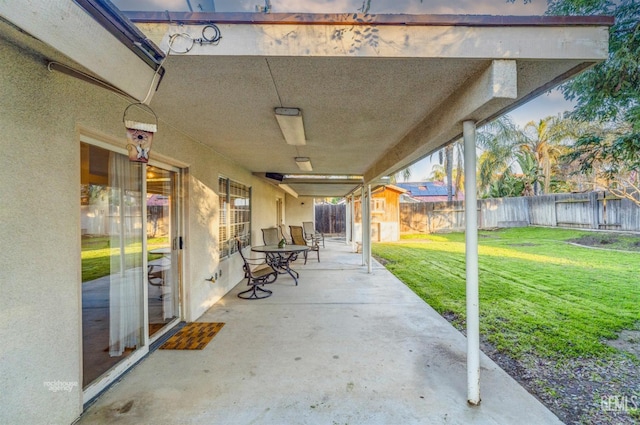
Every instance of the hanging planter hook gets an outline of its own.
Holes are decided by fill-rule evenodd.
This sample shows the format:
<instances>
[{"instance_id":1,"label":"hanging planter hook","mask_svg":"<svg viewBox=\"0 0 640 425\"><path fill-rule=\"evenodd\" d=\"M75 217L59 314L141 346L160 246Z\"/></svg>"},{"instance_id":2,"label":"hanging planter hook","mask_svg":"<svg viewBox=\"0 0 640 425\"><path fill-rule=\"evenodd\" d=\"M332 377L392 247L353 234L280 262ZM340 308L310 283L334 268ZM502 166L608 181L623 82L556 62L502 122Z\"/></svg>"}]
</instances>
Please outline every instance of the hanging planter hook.
<instances>
[{"instance_id":1,"label":"hanging planter hook","mask_svg":"<svg viewBox=\"0 0 640 425\"><path fill-rule=\"evenodd\" d=\"M149 126L149 129L144 131L156 132L157 130L158 119L156 114L151 107L141 102L133 103L128 105L123 114L123 122L127 128L134 128L128 124L135 125L144 125ZM127 112L130 108L135 106L140 107L153 115L155 121L153 124L139 123L135 121L127 120Z\"/></svg>"}]
</instances>

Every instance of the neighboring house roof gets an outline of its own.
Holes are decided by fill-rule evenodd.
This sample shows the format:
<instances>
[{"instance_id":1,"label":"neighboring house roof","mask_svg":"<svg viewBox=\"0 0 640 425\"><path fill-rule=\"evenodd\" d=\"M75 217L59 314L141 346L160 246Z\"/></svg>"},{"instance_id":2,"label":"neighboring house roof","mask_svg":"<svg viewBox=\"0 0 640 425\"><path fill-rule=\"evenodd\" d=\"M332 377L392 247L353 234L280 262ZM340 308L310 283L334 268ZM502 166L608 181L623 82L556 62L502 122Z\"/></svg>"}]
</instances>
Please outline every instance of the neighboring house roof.
<instances>
[{"instance_id":1,"label":"neighboring house roof","mask_svg":"<svg viewBox=\"0 0 640 425\"><path fill-rule=\"evenodd\" d=\"M400 196L400 202L403 203L417 203L421 202L421 201L408 195L405 193Z\"/></svg>"},{"instance_id":2,"label":"neighboring house roof","mask_svg":"<svg viewBox=\"0 0 640 425\"><path fill-rule=\"evenodd\" d=\"M445 184L441 182L410 182L406 183L396 183L396 186L400 187L406 190L406 194L415 199L422 201L447 201L447 188ZM460 192L453 198L457 200L463 199L463 195Z\"/></svg>"},{"instance_id":3,"label":"neighboring house roof","mask_svg":"<svg viewBox=\"0 0 640 425\"><path fill-rule=\"evenodd\" d=\"M389 184L384 186L386 187L384 188L389 189L395 191L399 193L404 193L408 191L405 188L401 187L398 185Z\"/></svg>"},{"instance_id":4,"label":"neighboring house roof","mask_svg":"<svg viewBox=\"0 0 640 425\"><path fill-rule=\"evenodd\" d=\"M390 190L400 194L407 192L407 190L397 185L389 184L384 184L386 185L381 185L374 188L372 188L372 195L375 193L381 193L385 190Z\"/></svg>"}]
</instances>

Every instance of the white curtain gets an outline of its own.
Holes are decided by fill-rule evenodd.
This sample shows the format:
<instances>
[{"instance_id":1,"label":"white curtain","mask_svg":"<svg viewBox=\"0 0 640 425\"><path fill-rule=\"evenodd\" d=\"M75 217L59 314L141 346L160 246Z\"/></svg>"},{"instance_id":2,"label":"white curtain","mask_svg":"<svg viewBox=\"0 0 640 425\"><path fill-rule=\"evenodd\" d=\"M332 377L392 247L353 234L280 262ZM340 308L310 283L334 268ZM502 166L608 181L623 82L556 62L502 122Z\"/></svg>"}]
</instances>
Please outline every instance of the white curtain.
<instances>
[{"instance_id":1,"label":"white curtain","mask_svg":"<svg viewBox=\"0 0 640 425\"><path fill-rule=\"evenodd\" d=\"M160 261L160 265L163 271L163 285L161 286L162 312L162 317L164 321L175 318L175 309L174 307L176 298L173 290L177 287L173 277L174 273L178 273L178 250L172 250L171 253L163 257ZM162 184L162 195L168 199L168 202L162 206L162 211L161 215L163 225L160 233L167 235L169 243L168 249L170 248L176 224L176 219L174 211L176 211L175 204L176 200L174 194L174 173L166 170L157 170L155 171L161 173L161 177L167 180Z\"/></svg>"},{"instance_id":2,"label":"white curtain","mask_svg":"<svg viewBox=\"0 0 640 425\"><path fill-rule=\"evenodd\" d=\"M177 267L177 255L172 255L170 268L165 271L164 280L165 284L162 288L162 301L163 319L165 320L174 318L174 294L172 293L173 283L172 273L175 267Z\"/></svg>"},{"instance_id":3,"label":"white curtain","mask_svg":"<svg viewBox=\"0 0 640 425\"><path fill-rule=\"evenodd\" d=\"M110 229L111 267L109 300L110 312L109 354L113 357L122 355L126 347L133 349L139 347L141 339L142 310L141 305L143 278L147 274L142 271L142 228L141 167L139 163L130 162L126 156L112 152L109 157Z\"/></svg>"}]
</instances>

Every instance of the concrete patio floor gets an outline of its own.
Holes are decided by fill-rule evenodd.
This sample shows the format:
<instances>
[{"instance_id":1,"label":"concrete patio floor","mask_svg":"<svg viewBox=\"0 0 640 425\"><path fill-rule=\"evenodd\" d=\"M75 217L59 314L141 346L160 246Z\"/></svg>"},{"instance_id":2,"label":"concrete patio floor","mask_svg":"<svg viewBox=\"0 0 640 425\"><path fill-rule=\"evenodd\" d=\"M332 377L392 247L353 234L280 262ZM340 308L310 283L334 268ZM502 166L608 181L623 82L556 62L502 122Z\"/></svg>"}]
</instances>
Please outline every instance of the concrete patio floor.
<instances>
[{"instance_id":1,"label":"concrete patio floor","mask_svg":"<svg viewBox=\"0 0 640 425\"><path fill-rule=\"evenodd\" d=\"M264 300L241 300L235 295L246 288L244 280L198 320L204 322L224 322L225 326L203 351L156 350L93 404L79 420L80 424L420 424L561 424L560 420L486 356L481 355L481 406L468 406L466 400L466 338L379 264L375 262L371 275L361 264L361 255L352 253L342 241L330 240L322 251L320 264L312 254L306 266L295 263L301 275L298 287L288 275L281 275L271 287L274 295Z\"/></svg>"}]
</instances>

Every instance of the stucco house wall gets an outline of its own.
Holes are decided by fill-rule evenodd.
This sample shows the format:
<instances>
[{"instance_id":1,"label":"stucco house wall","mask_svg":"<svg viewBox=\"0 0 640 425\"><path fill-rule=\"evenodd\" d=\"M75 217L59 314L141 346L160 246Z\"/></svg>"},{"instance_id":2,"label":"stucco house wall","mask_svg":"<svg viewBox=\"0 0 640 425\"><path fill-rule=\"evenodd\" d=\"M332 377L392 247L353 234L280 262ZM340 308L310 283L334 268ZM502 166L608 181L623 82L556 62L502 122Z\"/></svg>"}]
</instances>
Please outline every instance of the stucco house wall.
<instances>
[{"instance_id":1,"label":"stucco house wall","mask_svg":"<svg viewBox=\"0 0 640 425\"><path fill-rule=\"evenodd\" d=\"M118 95L60 73L48 71L44 58L0 38L0 144L3 154L0 170L0 284L3 295L0 299L2 345L0 351L0 423L71 423L82 413L82 394L81 225L79 197L80 179L80 139L87 138L120 147L125 147L123 112L130 102ZM198 142L164 124L160 115L158 131L154 139L151 157L175 166L186 168L184 191L186 212L184 258L184 300L182 318L188 321L196 319L243 278L238 255L218 261L218 176L223 175L252 187L253 234L266 223L275 223L275 209L266 208L281 191ZM215 283L204 281L217 271L223 273Z\"/></svg>"},{"instance_id":2,"label":"stucco house wall","mask_svg":"<svg viewBox=\"0 0 640 425\"><path fill-rule=\"evenodd\" d=\"M3 155L0 171L0 190L2 201L0 212L1 247L0 262L2 293L0 308L2 312L2 359L0 363L0 384L5 391L0 392L0 423L70 423L80 414L82 395L81 383L80 230L79 186L80 182L80 147L76 127L79 123L114 134L119 120L115 111L125 105L123 101L86 85L81 85L65 76L49 73L41 58L32 56L0 39L0 136ZM61 392L47 387L49 381L70 383Z\"/></svg>"},{"instance_id":3,"label":"stucco house wall","mask_svg":"<svg viewBox=\"0 0 640 425\"><path fill-rule=\"evenodd\" d=\"M315 212L314 207L314 197L301 197L296 198L288 194L287 193L285 200L285 208L286 214L284 218L288 231L288 226L293 225L302 226L302 221L313 221Z\"/></svg>"}]
</instances>

